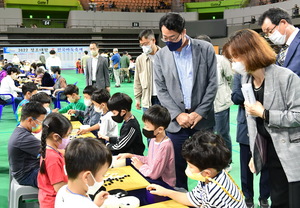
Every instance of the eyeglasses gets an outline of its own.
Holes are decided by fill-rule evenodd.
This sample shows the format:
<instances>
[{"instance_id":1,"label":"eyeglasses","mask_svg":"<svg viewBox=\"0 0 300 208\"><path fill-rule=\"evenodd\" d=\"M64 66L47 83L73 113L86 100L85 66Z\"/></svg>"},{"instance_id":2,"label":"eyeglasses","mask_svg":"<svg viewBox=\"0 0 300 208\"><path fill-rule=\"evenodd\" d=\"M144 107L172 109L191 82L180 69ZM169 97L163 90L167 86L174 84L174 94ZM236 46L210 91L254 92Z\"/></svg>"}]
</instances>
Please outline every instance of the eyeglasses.
<instances>
[{"instance_id":1,"label":"eyeglasses","mask_svg":"<svg viewBox=\"0 0 300 208\"><path fill-rule=\"evenodd\" d=\"M264 37L268 38L273 32L274 30L278 25L275 25L270 31L264 32Z\"/></svg>"},{"instance_id":2,"label":"eyeglasses","mask_svg":"<svg viewBox=\"0 0 300 208\"><path fill-rule=\"evenodd\" d=\"M174 35L170 37L164 37L160 39L164 42L169 42L167 41L172 42L177 42L175 41L179 39L177 38L179 38L181 34L177 34L179 35L175 38L175 36Z\"/></svg>"},{"instance_id":3,"label":"eyeglasses","mask_svg":"<svg viewBox=\"0 0 300 208\"><path fill-rule=\"evenodd\" d=\"M141 44L140 45L141 49L143 46L148 46L151 41L151 40L147 42L145 42Z\"/></svg>"},{"instance_id":4,"label":"eyeglasses","mask_svg":"<svg viewBox=\"0 0 300 208\"><path fill-rule=\"evenodd\" d=\"M42 124L43 121L40 121L40 120L33 117L32 117L34 121L38 121L40 125L41 124Z\"/></svg>"}]
</instances>

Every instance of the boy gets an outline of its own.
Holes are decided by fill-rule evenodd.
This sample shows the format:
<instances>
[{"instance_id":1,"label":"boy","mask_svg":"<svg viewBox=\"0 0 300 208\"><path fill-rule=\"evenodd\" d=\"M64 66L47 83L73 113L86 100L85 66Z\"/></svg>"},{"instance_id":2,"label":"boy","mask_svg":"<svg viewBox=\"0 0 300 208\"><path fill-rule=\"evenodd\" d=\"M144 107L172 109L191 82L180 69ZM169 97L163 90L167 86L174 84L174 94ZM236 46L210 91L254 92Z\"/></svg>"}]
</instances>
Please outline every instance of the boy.
<instances>
[{"instance_id":1,"label":"boy","mask_svg":"<svg viewBox=\"0 0 300 208\"><path fill-rule=\"evenodd\" d=\"M60 188L57 194L55 202L55 208L97 208L101 206L108 195L108 192L101 191L100 193L96 195L93 202L87 194L94 195L103 184L103 177L108 169L112 161L112 157L110 151L99 141L92 138L78 138L71 141L68 145L66 149L65 156L66 170L68 177L68 184Z\"/></svg>"},{"instance_id":2,"label":"boy","mask_svg":"<svg viewBox=\"0 0 300 208\"><path fill-rule=\"evenodd\" d=\"M23 106L21 114L21 123L15 129L10 138L8 145L8 154L11 173L20 185L27 185L37 187L37 176L39 168L39 158L38 158L41 142L31 133L39 133L42 129L42 123L44 119L47 112L40 102L29 102Z\"/></svg>"},{"instance_id":3,"label":"boy","mask_svg":"<svg viewBox=\"0 0 300 208\"><path fill-rule=\"evenodd\" d=\"M210 132L201 131L196 133L189 139L187 139L183 145L182 152L183 157L186 159L188 165L186 169L186 175L192 179L199 181L197 186L191 191L187 193L184 193L166 189L158 185L150 184L147 188L152 194L169 197L174 200L175 200L184 205L196 207L223 207L246 208L246 205L244 201L242 191L237 186L230 176L223 169L227 167L231 156L231 154L224 141L221 137Z\"/></svg>"},{"instance_id":4,"label":"boy","mask_svg":"<svg viewBox=\"0 0 300 208\"><path fill-rule=\"evenodd\" d=\"M167 137L165 130L168 126L171 120L170 115L168 111L165 107L158 105L153 105L144 113L142 119L144 123L143 133L146 138L152 138L149 145L148 156L141 156L135 155L128 153L118 155L118 159L131 158L133 166L139 170L145 177L150 178L149 182L152 183L161 184L165 186L165 182L169 187L174 187L176 180L175 170L174 151L173 144L171 140Z\"/></svg>"},{"instance_id":5,"label":"boy","mask_svg":"<svg viewBox=\"0 0 300 208\"><path fill-rule=\"evenodd\" d=\"M108 141L107 146L112 152L113 154L124 153L130 153L139 155L143 155L145 147L143 143L139 124L136 118L132 115L131 110L132 100L127 94L121 93L116 93L108 100L108 108L113 114L112 118L115 122L120 123L124 122L120 130L120 137L110 137L98 134L99 138L106 139L104 140Z\"/></svg>"},{"instance_id":6,"label":"boy","mask_svg":"<svg viewBox=\"0 0 300 208\"><path fill-rule=\"evenodd\" d=\"M38 89L36 85L32 82L27 82L29 83L25 83L22 87L22 92L24 96L24 98L19 104L17 108L17 112L16 117L17 117L17 121L20 122L21 114L22 109L25 104L29 102L29 98L30 99L32 95L36 94Z\"/></svg>"},{"instance_id":7,"label":"boy","mask_svg":"<svg viewBox=\"0 0 300 208\"><path fill-rule=\"evenodd\" d=\"M46 93L44 92L40 92L34 95L30 98L30 102L33 101L35 101L40 102L47 111L47 115L51 113L50 105L52 100L51 101L51 97Z\"/></svg>"},{"instance_id":8,"label":"boy","mask_svg":"<svg viewBox=\"0 0 300 208\"><path fill-rule=\"evenodd\" d=\"M89 128L78 131L78 134L82 134L86 133L90 131L94 131L99 130L98 134L101 136L113 137L117 137L118 135L118 127L117 123L112 120L112 112L108 110L107 103L110 98L110 96L109 92L105 89L101 89L94 92L91 97L94 108L97 113L101 114L100 118L100 122L98 119L98 123L94 125Z\"/></svg>"},{"instance_id":9,"label":"boy","mask_svg":"<svg viewBox=\"0 0 300 208\"><path fill-rule=\"evenodd\" d=\"M86 109L85 111L81 110L73 110L71 109L66 113L71 114L75 114L75 117L83 117L84 119L82 123L84 124L82 125L88 125L92 126L98 123L100 119L100 116L101 114L95 111L94 105L91 99L92 95L97 89L97 88L91 85L87 86L86 86L83 91L84 101L85 107L86 105Z\"/></svg>"},{"instance_id":10,"label":"boy","mask_svg":"<svg viewBox=\"0 0 300 208\"><path fill-rule=\"evenodd\" d=\"M70 103L70 104L61 109L58 110L58 109L53 110L53 112L66 113L71 109L76 110L80 110L84 111L86 108L85 104L84 103L83 99L80 98L79 94L79 90L77 86L72 84L70 84L65 88L64 93L66 95L67 99ZM83 117L79 116L80 119L83 119Z\"/></svg>"}]
</instances>

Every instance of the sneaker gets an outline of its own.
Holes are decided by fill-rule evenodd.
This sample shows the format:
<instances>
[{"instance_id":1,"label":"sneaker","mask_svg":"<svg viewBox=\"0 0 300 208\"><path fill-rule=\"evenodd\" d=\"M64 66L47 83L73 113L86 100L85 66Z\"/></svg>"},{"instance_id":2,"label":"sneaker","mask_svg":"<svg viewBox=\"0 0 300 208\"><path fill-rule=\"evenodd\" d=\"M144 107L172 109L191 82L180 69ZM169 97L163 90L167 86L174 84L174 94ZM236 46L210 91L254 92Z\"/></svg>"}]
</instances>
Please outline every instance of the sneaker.
<instances>
[{"instance_id":1,"label":"sneaker","mask_svg":"<svg viewBox=\"0 0 300 208\"><path fill-rule=\"evenodd\" d=\"M246 198L245 201L247 208L254 208L253 198Z\"/></svg>"},{"instance_id":2,"label":"sneaker","mask_svg":"<svg viewBox=\"0 0 300 208\"><path fill-rule=\"evenodd\" d=\"M258 202L259 200L259 204L260 208L269 208L270 207L267 199L259 198Z\"/></svg>"},{"instance_id":3,"label":"sneaker","mask_svg":"<svg viewBox=\"0 0 300 208\"><path fill-rule=\"evenodd\" d=\"M116 88L119 88L121 86L119 85L115 85Z\"/></svg>"}]
</instances>

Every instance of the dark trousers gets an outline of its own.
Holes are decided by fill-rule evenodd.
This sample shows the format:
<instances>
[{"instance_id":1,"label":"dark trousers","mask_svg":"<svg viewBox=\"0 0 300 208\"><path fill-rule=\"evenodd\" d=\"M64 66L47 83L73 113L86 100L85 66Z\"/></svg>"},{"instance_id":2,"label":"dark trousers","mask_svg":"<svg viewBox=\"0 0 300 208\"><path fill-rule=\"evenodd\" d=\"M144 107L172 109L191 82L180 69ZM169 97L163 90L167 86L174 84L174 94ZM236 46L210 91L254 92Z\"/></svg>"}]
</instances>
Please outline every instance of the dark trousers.
<instances>
[{"instance_id":1,"label":"dark trousers","mask_svg":"<svg viewBox=\"0 0 300 208\"><path fill-rule=\"evenodd\" d=\"M270 179L271 197L272 204L271 205L272 208L299 208L300 206L300 181L298 182L293 182L289 183L280 161L277 154L274 146L272 141L268 139L267 154L267 164L268 166Z\"/></svg>"},{"instance_id":2,"label":"dark trousers","mask_svg":"<svg viewBox=\"0 0 300 208\"><path fill-rule=\"evenodd\" d=\"M26 177L27 178L23 178L23 179L18 181L19 184L21 185L25 185L29 186L38 187L37 181L38 171L39 173L39 168L33 170L31 170L33 171L29 173Z\"/></svg>"},{"instance_id":3,"label":"dark trousers","mask_svg":"<svg viewBox=\"0 0 300 208\"><path fill-rule=\"evenodd\" d=\"M186 189L187 190L188 190L187 179L187 177L185 173L185 170L187 166L186 160L182 157L181 150L182 152L182 146L186 139L187 139L191 136L197 131L193 129L186 129L182 128L179 132L175 133L171 133L167 132L167 135L171 140L173 144L175 156L175 160L176 180L176 187L181 187Z\"/></svg>"},{"instance_id":4,"label":"dark trousers","mask_svg":"<svg viewBox=\"0 0 300 208\"><path fill-rule=\"evenodd\" d=\"M254 196L253 183L253 174L250 170L248 165L251 158L252 157L249 145L241 144L240 145L240 165L241 183L241 187L243 192L245 196L245 198L253 198ZM259 192L259 197L264 199L268 199L270 195L269 182L269 175L268 170L265 166L261 171L260 173Z\"/></svg>"}]
</instances>

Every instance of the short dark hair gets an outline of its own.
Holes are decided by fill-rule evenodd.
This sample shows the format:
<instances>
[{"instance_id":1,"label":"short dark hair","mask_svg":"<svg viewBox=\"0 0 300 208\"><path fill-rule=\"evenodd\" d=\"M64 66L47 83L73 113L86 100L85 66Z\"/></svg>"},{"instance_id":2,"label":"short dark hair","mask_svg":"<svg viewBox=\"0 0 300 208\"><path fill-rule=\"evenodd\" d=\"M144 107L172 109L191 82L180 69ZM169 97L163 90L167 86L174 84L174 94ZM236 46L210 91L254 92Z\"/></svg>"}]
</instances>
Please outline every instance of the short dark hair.
<instances>
[{"instance_id":1,"label":"short dark hair","mask_svg":"<svg viewBox=\"0 0 300 208\"><path fill-rule=\"evenodd\" d=\"M74 93L78 95L79 94L79 90L77 86L73 84L68 84L64 90L64 94L67 95L72 95Z\"/></svg>"},{"instance_id":2,"label":"short dark hair","mask_svg":"<svg viewBox=\"0 0 300 208\"><path fill-rule=\"evenodd\" d=\"M56 54L55 50L50 50L50 52L49 52L51 55Z\"/></svg>"},{"instance_id":3,"label":"short dark hair","mask_svg":"<svg viewBox=\"0 0 300 208\"><path fill-rule=\"evenodd\" d=\"M99 89L101 90L97 90L92 94L91 99L96 102L100 104L103 103L107 103L110 98L110 93L105 89Z\"/></svg>"},{"instance_id":4,"label":"short dark hair","mask_svg":"<svg viewBox=\"0 0 300 208\"><path fill-rule=\"evenodd\" d=\"M19 74L20 73L19 69L15 68L16 67L12 67L7 69L7 74L10 75L13 73L15 73Z\"/></svg>"},{"instance_id":5,"label":"short dark hair","mask_svg":"<svg viewBox=\"0 0 300 208\"><path fill-rule=\"evenodd\" d=\"M164 107L159 105L154 105L148 108L144 113L142 117L143 122L147 121L148 122L152 124L155 128L157 128L161 126L165 129L167 128L171 120L170 114L168 110Z\"/></svg>"},{"instance_id":6,"label":"short dark hair","mask_svg":"<svg viewBox=\"0 0 300 208\"><path fill-rule=\"evenodd\" d=\"M99 48L98 45L98 43L96 42L91 42L90 45L92 44L96 45L97 48Z\"/></svg>"},{"instance_id":7,"label":"short dark hair","mask_svg":"<svg viewBox=\"0 0 300 208\"><path fill-rule=\"evenodd\" d=\"M37 86L32 82L27 82L29 83L25 83L22 87L22 92L24 96L27 92L28 92L32 93L33 91L38 90Z\"/></svg>"},{"instance_id":8,"label":"short dark hair","mask_svg":"<svg viewBox=\"0 0 300 208\"><path fill-rule=\"evenodd\" d=\"M203 40L206 41L210 43L212 43L211 39L208 35L202 34L197 36L196 35L195 39Z\"/></svg>"},{"instance_id":9,"label":"short dark hair","mask_svg":"<svg viewBox=\"0 0 300 208\"><path fill-rule=\"evenodd\" d=\"M127 94L123 93L116 93L109 99L108 104L108 108L110 111L115 110L119 111L124 110L131 111L132 100Z\"/></svg>"},{"instance_id":10,"label":"short dark hair","mask_svg":"<svg viewBox=\"0 0 300 208\"><path fill-rule=\"evenodd\" d=\"M30 101L34 101L39 102L43 104L49 103L50 104L52 100L51 101L51 97L46 93L44 92L40 92L34 95L30 98Z\"/></svg>"},{"instance_id":11,"label":"short dark hair","mask_svg":"<svg viewBox=\"0 0 300 208\"><path fill-rule=\"evenodd\" d=\"M59 73L57 74L61 74L61 70L59 66L53 66L52 65L51 70L53 73L54 75L57 71Z\"/></svg>"},{"instance_id":12,"label":"short dark hair","mask_svg":"<svg viewBox=\"0 0 300 208\"><path fill-rule=\"evenodd\" d=\"M146 40L147 39L150 37L153 38L151 37L155 38L155 36L153 30L149 29L145 29L147 30L144 30L140 32L138 37L140 41L141 39L142 41L143 36Z\"/></svg>"},{"instance_id":13,"label":"short dark hair","mask_svg":"<svg viewBox=\"0 0 300 208\"><path fill-rule=\"evenodd\" d=\"M185 21L183 17L178 13L173 12L169 12L160 19L159 26L160 31L162 31L162 26L165 26L168 30L172 30L178 32L178 33L182 33L182 32L185 28Z\"/></svg>"},{"instance_id":14,"label":"short dark hair","mask_svg":"<svg viewBox=\"0 0 300 208\"><path fill-rule=\"evenodd\" d=\"M274 25L278 25L282 19L284 19L290 24L292 24L292 20L290 15L289 15L287 11L281 8L270 8L270 9L266 11L259 17L258 21L258 25L261 26L266 18L269 18Z\"/></svg>"},{"instance_id":15,"label":"short dark hair","mask_svg":"<svg viewBox=\"0 0 300 208\"><path fill-rule=\"evenodd\" d=\"M112 155L109 149L100 141L93 138L78 138L72 140L68 145L65 152L65 158L66 168L67 174L69 179L76 179L79 174L83 171L91 171L94 177L98 171L106 164L110 165L112 161Z\"/></svg>"},{"instance_id":16,"label":"short dark hair","mask_svg":"<svg viewBox=\"0 0 300 208\"><path fill-rule=\"evenodd\" d=\"M84 52L87 56L88 52L88 51L84 51Z\"/></svg>"},{"instance_id":17,"label":"short dark hair","mask_svg":"<svg viewBox=\"0 0 300 208\"><path fill-rule=\"evenodd\" d=\"M83 94L87 94L91 96L92 96L92 95L97 89L95 86L89 85L85 87L83 91Z\"/></svg>"},{"instance_id":18,"label":"short dark hair","mask_svg":"<svg viewBox=\"0 0 300 208\"><path fill-rule=\"evenodd\" d=\"M200 131L195 133L192 137L187 139L184 143L182 147L182 154L185 159L190 163L194 165L201 171L208 168L213 168L220 171L228 166L230 162L231 154L230 150L226 147L224 139L220 136L208 131Z\"/></svg>"},{"instance_id":19,"label":"short dark hair","mask_svg":"<svg viewBox=\"0 0 300 208\"><path fill-rule=\"evenodd\" d=\"M23 107L21 113L21 121L23 121L30 117L37 118L42 115L46 115L47 113L47 111L40 102L32 101L33 102L26 103Z\"/></svg>"}]
</instances>

